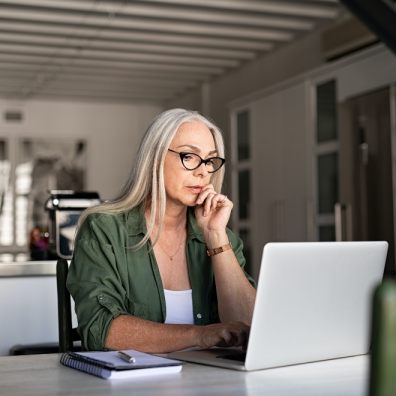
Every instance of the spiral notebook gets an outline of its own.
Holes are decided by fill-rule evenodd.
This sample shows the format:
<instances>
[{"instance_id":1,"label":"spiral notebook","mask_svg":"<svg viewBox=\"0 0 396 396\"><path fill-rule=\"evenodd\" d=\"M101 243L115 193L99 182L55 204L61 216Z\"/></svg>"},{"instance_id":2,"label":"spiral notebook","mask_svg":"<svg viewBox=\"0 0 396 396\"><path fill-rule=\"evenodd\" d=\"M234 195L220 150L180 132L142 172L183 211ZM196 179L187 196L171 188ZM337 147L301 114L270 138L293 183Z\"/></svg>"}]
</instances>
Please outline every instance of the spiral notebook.
<instances>
[{"instance_id":1,"label":"spiral notebook","mask_svg":"<svg viewBox=\"0 0 396 396\"><path fill-rule=\"evenodd\" d=\"M63 353L60 360L61 364L105 379L122 379L146 376L176 373L180 372L182 368L182 362L175 360L132 350L126 350L125 352L134 357L134 362L129 363L122 359L117 351L100 352L71 352Z\"/></svg>"}]
</instances>

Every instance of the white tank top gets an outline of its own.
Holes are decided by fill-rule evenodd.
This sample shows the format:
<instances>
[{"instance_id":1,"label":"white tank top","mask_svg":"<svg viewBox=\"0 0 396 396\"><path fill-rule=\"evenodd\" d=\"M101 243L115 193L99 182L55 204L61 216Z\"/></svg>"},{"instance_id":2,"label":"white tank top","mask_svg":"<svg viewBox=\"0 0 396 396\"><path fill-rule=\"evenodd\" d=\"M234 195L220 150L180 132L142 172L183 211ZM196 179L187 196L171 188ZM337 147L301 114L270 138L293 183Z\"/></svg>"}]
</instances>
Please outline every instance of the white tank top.
<instances>
[{"instance_id":1,"label":"white tank top","mask_svg":"<svg viewBox=\"0 0 396 396\"><path fill-rule=\"evenodd\" d=\"M192 289L177 291L164 289L165 298L166 304L166 318L165 323L170 324L194 324L193 310L192 297Z\"/></svg>"}]
</instances>

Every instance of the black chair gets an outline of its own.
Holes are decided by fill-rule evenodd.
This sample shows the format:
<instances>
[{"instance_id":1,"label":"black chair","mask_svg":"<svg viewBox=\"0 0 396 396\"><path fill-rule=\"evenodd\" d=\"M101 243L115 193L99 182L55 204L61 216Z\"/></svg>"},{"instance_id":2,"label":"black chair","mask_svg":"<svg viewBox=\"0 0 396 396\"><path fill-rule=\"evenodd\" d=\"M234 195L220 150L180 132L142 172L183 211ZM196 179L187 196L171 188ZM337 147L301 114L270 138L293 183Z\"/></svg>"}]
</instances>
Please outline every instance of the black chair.
<instances>
[{"instance_id":1,"label":"black chair","mask_svg":"<svg viewBox=\"0 0 396 396\"><path fill-rule=\"evenodd\" d=\"M66 282L68 271L68 263L66 259L59 258L57 262L56 270L57 286L58 308L58 320L59 342L59 352L63 352L81 350L81 343L74 343L82 340L76 328L72 328L71 296L66 286Z\"/></svg>"}]
</instances>

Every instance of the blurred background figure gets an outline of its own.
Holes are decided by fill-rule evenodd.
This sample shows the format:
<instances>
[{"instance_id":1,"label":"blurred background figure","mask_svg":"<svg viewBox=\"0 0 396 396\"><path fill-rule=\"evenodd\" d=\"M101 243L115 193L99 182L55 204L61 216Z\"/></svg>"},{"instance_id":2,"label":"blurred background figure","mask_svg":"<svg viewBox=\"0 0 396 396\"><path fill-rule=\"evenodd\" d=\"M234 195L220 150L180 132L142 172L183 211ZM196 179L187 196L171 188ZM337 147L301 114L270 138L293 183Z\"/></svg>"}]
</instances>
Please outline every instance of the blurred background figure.
<instances>
[{"instance_id":1,"label":"blurred background figure","mask_svg":"<svg viewBox=\"0 0 396 396\"><path fill-rule=\"evenodd\" d=\"M48 236L44 233L42 231L39 227L35 226L30 233L30 242L29 246L30 250L30 256L32 260L44 260L48 259Z\"/></svg>"}]
</instances>

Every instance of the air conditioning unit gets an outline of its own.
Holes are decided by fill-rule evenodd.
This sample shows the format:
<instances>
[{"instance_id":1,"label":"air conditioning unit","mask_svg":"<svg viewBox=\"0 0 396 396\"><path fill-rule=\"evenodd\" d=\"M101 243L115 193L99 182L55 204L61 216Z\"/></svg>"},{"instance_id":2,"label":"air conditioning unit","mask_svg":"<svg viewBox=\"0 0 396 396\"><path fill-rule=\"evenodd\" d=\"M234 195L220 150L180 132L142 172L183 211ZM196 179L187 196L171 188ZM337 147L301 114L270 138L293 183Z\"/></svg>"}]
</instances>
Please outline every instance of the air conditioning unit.
<instances>
[{"instance_id":1,"label":"air conditioning unit","mask_svg":"<svg viewBox=\"0 0 396 396\"><path fill-rule=\"evenodd\" d=\"M352 16L349 16L323 31L321 39L322 43L322 50L326 60L331 61L356 51L373 44L379 41L378 37L373 33L361 22L356 18Z\"/></svg>"}]
</instances>

